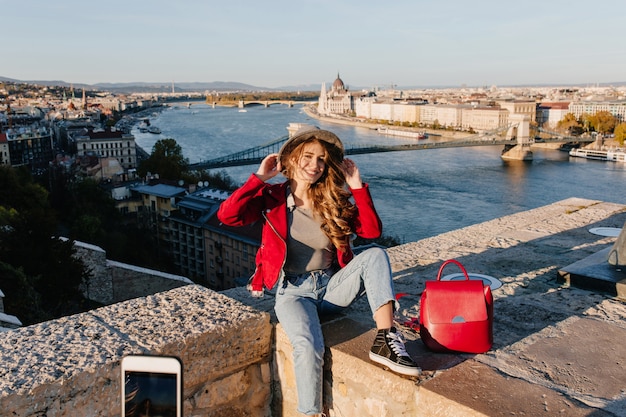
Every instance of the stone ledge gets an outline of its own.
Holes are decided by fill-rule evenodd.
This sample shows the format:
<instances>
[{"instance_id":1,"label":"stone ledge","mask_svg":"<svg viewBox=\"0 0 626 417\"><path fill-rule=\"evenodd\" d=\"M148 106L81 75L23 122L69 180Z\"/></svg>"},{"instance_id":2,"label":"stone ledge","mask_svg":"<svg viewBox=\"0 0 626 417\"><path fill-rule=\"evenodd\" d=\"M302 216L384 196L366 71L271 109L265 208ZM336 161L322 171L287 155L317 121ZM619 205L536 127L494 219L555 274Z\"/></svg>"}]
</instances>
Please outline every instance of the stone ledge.
<instances>
[{"instance_id":1,"label":"stone ledge","mask_svg":"<svg viewBox=\"0 0 626 417\"><path fill-rule=\"evenodd\" d=\"M0 359L4 365L0 373L0 409L7 414L23 416L55 415L62 416L119 416L119 367L121 358L129 354L158 354L179 356L184 364L185 402L186 415L193 415L199 410L227 408L225 416L244 406L248 415L263 416L269 405L270 393L269 366L272 329L268 315L201 286L187 285L173 290L104 307L85 313L22 328L0 334ZM229 396L215 394L214 382L218 380L225 389L232 388ZM249 410L251 397L256 406ZM245 397L247 401L237 401L236 397Z\"/></svg>"},{"instance_id":2,"label":"stone ledge","mask_svg":"<svg viewBox=\"0 0 626 417\"><path fill-rule=\"evenodd\" d=\"M603 250L613 244L614 239L593 235L588 229L599 226L622 227L626 219L626 205L572 198L543 207L526 211L389 249L397 292L408 292L400 301L402 314L411 317L419 316L419 296L427 279L435 279L439 267L445 259L458 259L469 271L493 276L503 281L503 286L495 291L494 347L483 355L437 354L427 351L415 333L405 330L409 340L406 348L424 370L423 375L416 381L386 371L369 362L367 353L374 337L374 324L366 300L359 300L338 319L323 324L327 347L325 377L325 394L329 417L382 417L396 415L434 416L458 416L562 415L610 417L626 415L625 377L622 364L626 346L618 342L626 337L626 306L610 294L559 285L557 274L560 268ZM281 327L277 324L276 349L280 385L277 390L283 395L280 411L284 417L295 417L295 383L292 370L283 358L289 358L290 348ZM269 308L269 300L257 303L260 308Z\"/></svg>"},{"instance_id":3,"label":"stone ledge","mask_svg":"<svg viewBox=\"0 0 626 417\"><path fill-rule=\"evenodd\" d=\"M342 316L323 324L328 349L325 370L325 394L330 417L382 417L396 415L435 416L581 415L616 416L626 413L623 366L624 344L614 343L626 337L626 310L624 303L606 294L558 285L556 273L560 268L599 251L612 244L613 240L592 235L587 229L596 226L622 227L626 219L626 206L583 199L571 199L389 249L397 291L410 293L400 301L402 314L417 317L419 295L426 279L433 279L443 259L457 258L471 272L489 274L505 284L495 292L494 348L484 355L436 354L426 351L416 335L411 333L407 348L425 371L419 379L404 378L370 363L366 355L374 337L373 322L366 299L359 300ZM0 334L0 357L6 365L0 372L0 410L22 416L116 416L119 409L119 360L128 353L176 354L184 360L186 375L186 416L205 416L297 416L291 349L279 323L272 338L271 313L274 298L252 299L243 288L219 294L201 287L191 285L147 297L132 300L90 312ZM274 393L273 408L269 408L270 387Z\"/></svg>"}]
</instances>

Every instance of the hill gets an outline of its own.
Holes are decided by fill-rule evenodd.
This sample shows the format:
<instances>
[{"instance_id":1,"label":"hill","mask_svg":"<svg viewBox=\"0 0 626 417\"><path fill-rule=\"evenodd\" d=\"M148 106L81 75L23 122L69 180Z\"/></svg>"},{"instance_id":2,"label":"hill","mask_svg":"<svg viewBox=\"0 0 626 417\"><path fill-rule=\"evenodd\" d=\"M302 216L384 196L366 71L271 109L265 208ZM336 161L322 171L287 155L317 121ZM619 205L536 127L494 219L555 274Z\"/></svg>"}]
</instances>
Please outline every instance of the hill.
<instances>
[{"instance_id":1,"label":"hill","mask_svg":"<svg viewBox=\"0 0 626 417\"><path fill-rule=\"evenodd\" d=\"M171 92L173 87L176 93L215 91L220 92L231 91L316 91L320 89L322 85L308 85L288 86L275 88L271 88L260 86L255 86L243 83L231 81L195 82L182 82L178 83L166 82L137 82L115 83L97 83L92 85L76 83L71 83L61 80L21 80L0 76L0 82L24 83L48 86L74 87L79 89L83 88L87 89L109 91L115 93L166 93Z\"/></svg>"}]
</instances>

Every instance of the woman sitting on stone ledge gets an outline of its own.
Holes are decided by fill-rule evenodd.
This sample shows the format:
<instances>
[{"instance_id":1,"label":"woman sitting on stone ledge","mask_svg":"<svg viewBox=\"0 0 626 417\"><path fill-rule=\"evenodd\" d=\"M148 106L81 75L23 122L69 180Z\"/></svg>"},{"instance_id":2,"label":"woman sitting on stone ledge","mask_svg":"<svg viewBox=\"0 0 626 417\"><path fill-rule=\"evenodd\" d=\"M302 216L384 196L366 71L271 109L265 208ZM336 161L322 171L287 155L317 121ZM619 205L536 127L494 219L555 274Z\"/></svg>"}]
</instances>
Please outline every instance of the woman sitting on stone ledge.
<instances>
[{"instance_id":1,"label":"woman sitting on stone ledge","mask_svg":"<svg viewBox=\"0 0 626 417\"><path fill-rule=\"evenodd\" d=\"M420 374L420 369L406 352L402 336L393 326L394 298L392 275L386 252L379 248L371 248L354 257L350 245L350 237L354 234L366 238L378 238L383 228L373 204L367 185L362 183L358 167L352 160L343 158L344 146L332 132L309 128L297 133L284 144L279 153L267 156L253 175L221 205L217 215L223 223L232 226L246 225L260 220L264 222L262 242L256 258L257 267L249 285L254 295L263 295L263 287L276 290L275 311L293 347L299 412L309 415L322 413L323 360L325 348L319 315L336 313L347 307L365 291L379 332L369 353L370 359L402 374L416 376ZM288 181L278 184L266 183L281 171Z\"/></svg>"}]
</instances>

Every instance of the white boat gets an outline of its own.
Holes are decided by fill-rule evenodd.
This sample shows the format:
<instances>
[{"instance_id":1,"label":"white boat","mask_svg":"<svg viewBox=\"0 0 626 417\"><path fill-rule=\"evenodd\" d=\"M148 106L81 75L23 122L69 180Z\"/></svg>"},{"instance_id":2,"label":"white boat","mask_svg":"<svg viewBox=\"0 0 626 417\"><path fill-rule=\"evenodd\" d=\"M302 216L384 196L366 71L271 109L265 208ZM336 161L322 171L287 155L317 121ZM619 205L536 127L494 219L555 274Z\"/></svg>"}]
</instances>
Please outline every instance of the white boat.
<instances>
[{"instance_id":1,"label":"white boat","mask_svg":"<svg viewBox=\"0 0 626 417\"><path fill-rule=\"evenodd\" d=\"M150 125L150 123L148 119L144 119L139 123L138 128L140 131L140 132L144 133L148 132L148 129Z\"/></svg>"},{"instance_id":2,"label":"white boat","mask_svg":"<svg viewBox=\"0 0 626 417\"><path fill-rule=\"evenodd\" d=\"M381 134L393 136L403 137L415 139L426 139L428 135L424 132L420 131L405 130L397 129L391 129L387 127L378 127L377 130Z\"/></svg>"},{"instance_id":3,"label":"white boat","mask_svg":"<svg viewBox=\"0 0 626 417\"><path fill-rule=\"evenodd\" d=\"M154 126L150 126L148 129L148 132L151 133L156 134L160 134L161 132L161 131L158 127Z\"/></svg>"},{"instance_id":4,"label":"white boat","mask_svg":"<svg viewBox=\"0 0 626 417\"><path fill-rule=\"evenodd\" d=\"M237 110L239 111L237 112L244 113L248 111L244 109L240 109L241 110Z\"/></svg>"},{"instance_id":5,"label":"white boat","mask_svg":"<svg viewBox=\"0 0 626 417\"><path fill-rule=\"evenodd\" d=\"M588 159L607 161L618 162L626 163L626 153L623 149L603 150L583 149L579 148L575 148L570 150L569 155L575 157L580 157Z\"/></svg>"}]
</instances>

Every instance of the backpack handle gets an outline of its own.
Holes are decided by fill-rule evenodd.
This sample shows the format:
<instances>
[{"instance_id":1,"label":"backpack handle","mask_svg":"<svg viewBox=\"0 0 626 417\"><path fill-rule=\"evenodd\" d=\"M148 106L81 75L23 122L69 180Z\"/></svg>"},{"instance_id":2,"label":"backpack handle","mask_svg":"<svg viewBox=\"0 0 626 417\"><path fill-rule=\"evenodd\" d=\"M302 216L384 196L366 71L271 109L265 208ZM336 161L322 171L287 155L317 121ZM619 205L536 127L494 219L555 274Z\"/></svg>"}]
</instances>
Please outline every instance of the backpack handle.
<instances>
[{"instance_id":1,"label":"backpack handle","mask_svg":"<svg viewBox=\"0 0 626 417\"><path fill-rule=\"evenodd\" d=\"M452 259L449 259L444 262L441 266L438 272L437 276L437 280L440 281L443 270L445 266L452 263L458 266L461 270L464 275L466 280L470 280L469 276L466 270L462 264L456 260Z\"/></svg>"}]
</instances>

